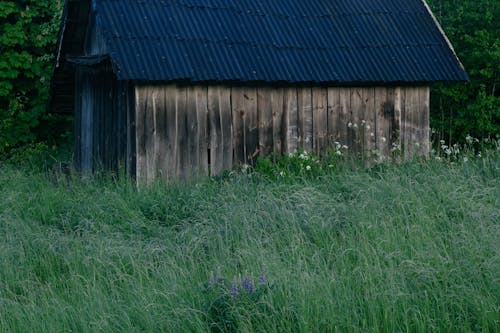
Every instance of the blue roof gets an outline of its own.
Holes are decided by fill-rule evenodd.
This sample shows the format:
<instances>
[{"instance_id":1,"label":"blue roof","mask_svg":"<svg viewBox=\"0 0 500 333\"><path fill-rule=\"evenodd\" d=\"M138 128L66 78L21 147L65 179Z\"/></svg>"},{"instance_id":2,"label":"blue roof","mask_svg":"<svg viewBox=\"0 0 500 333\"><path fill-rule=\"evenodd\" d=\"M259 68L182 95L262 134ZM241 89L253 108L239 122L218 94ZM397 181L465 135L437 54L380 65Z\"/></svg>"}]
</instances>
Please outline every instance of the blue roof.
<instances>
[{"instance_id":1,"label":"blue roof","mask_svg":"<svg viewBox=\"0 0 500 333\"><path fill-rule=\"evenodd\" d=\"M96 13L98 27L103 32L110 57L119 80L173 81L184 80L196 82L207 81L310 83L391 83L469 80L447 40L422 0L139 0L94 0L92 8Z\"/></svg>"}]
</instances>

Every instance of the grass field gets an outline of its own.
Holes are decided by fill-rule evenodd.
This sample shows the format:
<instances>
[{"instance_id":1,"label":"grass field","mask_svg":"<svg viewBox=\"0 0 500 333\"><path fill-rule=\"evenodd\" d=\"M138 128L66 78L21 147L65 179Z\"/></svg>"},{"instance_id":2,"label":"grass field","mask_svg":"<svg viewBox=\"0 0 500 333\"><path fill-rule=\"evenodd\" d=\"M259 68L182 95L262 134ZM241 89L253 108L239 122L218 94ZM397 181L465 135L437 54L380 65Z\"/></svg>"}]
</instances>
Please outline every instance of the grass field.
<instances>
[{"instance_id":1,"label":"grass field","mask_svg":"<svg viewBox=\"0 0 500 333\"><path fill-rule=\"evenodd\" d=\"M455 165L434 161L413 162L396 166L380 166L367 170L344 168L314 177L295 178L291 181L270 180L256 173L232 175L195 184L165 186L160 184L138 189L128 180L114 181L108 177L85 180L69 178L59 173L0 165L0 332L208 332L221 330L245 332L500 332L500 263L499 250L500 228L500 162L498 156L490 156ZM238 283L245 277L253 278L257 291L251 294ZM219 272L224 281L210 287L210 279ZM256 281L263 271L266 281Z\"/></svg>"}]
</instances>

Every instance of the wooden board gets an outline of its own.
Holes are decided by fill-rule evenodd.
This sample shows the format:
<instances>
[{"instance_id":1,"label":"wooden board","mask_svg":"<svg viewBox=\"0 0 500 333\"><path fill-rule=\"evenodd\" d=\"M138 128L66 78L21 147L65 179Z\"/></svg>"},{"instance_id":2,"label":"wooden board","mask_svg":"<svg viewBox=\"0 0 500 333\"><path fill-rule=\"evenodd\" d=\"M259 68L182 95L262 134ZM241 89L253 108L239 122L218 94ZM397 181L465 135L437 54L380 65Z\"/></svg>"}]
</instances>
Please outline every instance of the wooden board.
<instances>
[{"instance_id":1,"label":"wooden board","mask_svg":"<svg viewBox=\"0 0 500 333\"><path fill-rule=\"evenodd\" d=\"M312 88L298 88L298 124L299 142L298 146L302 149L309 152L313 152L313 124L312 101Z\"/></svg>"},{"instance_id":2,"label":"wooden board","mask_svg":"<svg viewBox=\"0 0 500 333\"><path fill-rule=\"evenodd\" d=\"M338 142L343 145L348 145L346 146L352 145L349 139L349 131L348 124L350 121L350 109L351 105L350 100L350 88L339 88L339 114L338 127L337 125L338 131ZM350 152L353 147L348 147Z\"/></svg>"},{"instance_id":3,"label":"wooden board","mask_svg":"<svg viewBox=\"0 0 500 333\"><path fill-rule=\"evenodd\" d=\"M232 137L231 101L231 94L229 88L221 86L209 86L208 91L208 105L210 122L210 127L211 175L219 175L222 171L231 169L233 160Z\"/></svg>"},{"instance_id":4,"label":"wooden board","mask_svg":"<svg viewBox=\"0 0 500 333\"><path fill-rule=\"evenodd\" d=\"M396 87L393 91L394 114L391 128L391 132L392 136L390 142L389 149L392 149L394 147L398 148L398 151L390 155L394 157L394 161L400 161L402 156L403 148L403 134L404 128L402 128L402 121L404 110L403 111L404 95L404 88Z\"/></svg>"},{"instance_id":5,"label":"wooden board","mask_svg":"<svg viewBox=\"0 0 500 333\"><path fill-rule=\"evenodd\" d=\"M361 134L363 139L364 155L369 160L376 149L375 130L375 119L376 115L375 110L375 88L363 88L363 112L361 128Z\"/></svg>"},{"instance_id":6,"label":"wooden board","mask_svg":"<svg viewBox=\"0 0 500 333\"><path fill-rule=\"evenodd\" d=\"M240 87L232 87L231 90L232 112L233 130L233 137L234 163L237 164L246 163L246 158L247 154L245 142L246 142L246 131L245 133L246 114L244 96L245 92L244 88Z\"/></svg>"},{"instance_id":7,"label":"wooden board","mask_svg":"<svg viewBox=\"0 0 500 333\"><path fill-rule=\"evenodd\" d=\"M127 162L127 174L133 177L137 177L136 174L136 160L137 156L136 151L136 108L135 89L131 84L127 86L126 92L127 114L127 146L126 150Z\"/></svg>"},{"instance_id":8,"label":"wooden board","mask_svg":"<svg viewBox=\"0 0 500 333\"><path fill-rule=\"evenodd\" d=\"M286 138L285 139L285 153L295 153L298 149L298 103L297 88L289 88L285 90L285 94L284 99L285 99L284 118Z\"/></svg>"},{"instance_id":9,"label":"wooden board","mask_svg":"<svg viewBox=\"0 0 500 333\"><path fill-rule=\"evenodd\" d=\"M336 88L330 87L327 92L328 96L328 103L327 112L328 116L327 123L328 146L334 148L336 142L340 142L339 128L340 104L340 89Z\"/></svg>"},{"instance_id":10,"label":"wooden board","mask_svg":"<svg viewBox=\"0 0 500 333\"><path fill-rule=\"evenodd\" d=\"M388 89L384 87L377 87L375 90L375 101L374 105L375 115L375 127L374 131L375 135L375 146L380 155L384 157L388 156L389 151L389 143L391 139L391 129L393 114L394 112L393 91L390 92L391 96L388 96Z\"/></svg>"},{"instance_id":11,"label":"wooden board","mask_svg":"<svg viewBox=\"0 0 500 333\"><path fill-rule=\"evenodd\" d=\"M200 167L199 162L200 146L199 148L200 140L199 138L200 134L200 126L198 117L197 112L197 92L195 87L191 86L186 88L186 94L187 98L186 103L186 112L187 134L187 162L188 172L186 173L189 178L196 177L199 171Z\"/></svg>"},{"instance_id":12,"label":"wooden board","mask_svg":"<svg viewBox=\"0 0 500 333\"><path fill-rule=\"evenodd\" d=\"M283 120L284 100L284 88L274 88L271 92L272 119L272 140L273 144L272 147L272 151L277 154L283 154L283 140L285 136Z\"/></svg>"},{"instance_id":13,"label":"wooden board","mask_svg":"<svg viewBox=\"0 0 500 333\"><path fill-rule=\"evenodd\" d=\"M164 125L167 129L165 131L166 135L165 139L166 145L163 149L164 171L163 177L168 180L175 178L177 173L178 142L177 121L176 94L177 88L175 85L168 85L163 88L165 92L165 119L166 121Z\"/></svg>"},{"instance_id":14,"label":"wooden board","mask_svg":"<svg viewBox=\"0 0 500 333\"><path fill-rule=\"evenodd\" d=\"M198 174L201 176L205 176L209 174L208 163L208 119L207 90L207 87L197 86L193 88L193 92L196 96L196 111L198 127Z\"/></svg>"},{"instance_id":15,"label":"wooden board","mask_svg":"<svg viewBox=\"0 0 500 333\"><path fill-rule=\"evenodd\" d=\"M420 139L421 147L420 153L425 156L428 156L430 149L430 89L427 85L427 87L419 87L420 92L419 93L420 105L421 121L420 125L422 130Z\"/></svg>"},{"instance_id":16,"label":"wooden board","mask_svg":"<svg viewBox=\"0 0 500 333\"><path fill-rule=\"evenodd\" d=\"M363 101L362 88L350 88L351 107L350 110L350 126L348 126L348 136L350 144L349 143L350 148L352 145L351 153L355 156L360 156L362 152L361 135L360 136L361 128L361 120L360 118L363 113Z\"/></svg>"},{"instance_id":17,"label":"wooden board","mask_svg":"<svg viewBox=\"0 0 500 333\"><path fill-rule=\"evenodd\" d=\"M327 145L328 121L328 116L327 109L328 103L327 88L316 88L312 88L313 114L313 150L317 155L321 155L325 152Z\"/></svg>"},{"instance_id":18,"label":"wooden board","mask_svg":"<svg viewBox=\"0 0 500 333\"><path fill-rule=\"evenodd\" d=\"M208 86L208 104L209 120L210 132L209 130L210 138L210 175L214 176L220 174L223 170L223 161L224 153L223 149L224 147L222 133L222 129L220 108L219 87Z\"/></svg>"},{"instance_id":19,"label":"wooden board","mask_svg":"<svg viewBox=\"0 0 500 333\"><path fill-rule=\"evenodd\" d=\"M164 126L162 126L162 122L163 114L160 101L160 89L149 88L148 91L146 103L148 107L146 111L147 113L145 126L147 135L146 140L147 177L148 183L151 182L159 176L160 160L162 153L162 144L163 138L161 135L164 130Z\"/></svg>"},{"instance_id":20,"label":"wooden board","mask_svg":"<svg viewBox=\"0 0 500 333\"><path fill-rule=\"evenodd\" d=\"M146 98L147 88L138 86L135 90L135 97L136 103L135 108L136 112L135 116L136 122L136 150L137 154L136 163L136 174L138 182L143 182L147 181L147 173L146 148L145 127L146 107Z\"/></svg>"},{"instance_id":21,"label":"wooden board","mask_svg":"<svg viewBox=\"0 0 500 333\"><path fill-rule=\"evenodd\" d=\"M258 110L257 112L258 104L257 89L248 87L244 89L243 95L245 112L245 122L244 126L245 140L245 163L247 164L254 165L259 152L259 131Z\"/></svg>"},{"instance_id":22,"label":"wooden board","mask_svg":"<svg viewBox=\"0 0 500 333\"><path fill-rule=\"evenodd\" d=\"M231 91L226 87L222 86L218 88L219 92L219 105L220 109L221 129L223 148L223 160L222 162L223 170L232 170L233 165L232 128L231 103Z\"/></svg>"},{"instance_id":23,"label":"wooden board","mask_svg":"<svg viewBox=\"0 0 500 333\"><path fill-rule=\"evenodd\" d=\"M259 143L259 150L260 156L264 157L270 154L272 150L273 142L273 127L272 104L272 99L271 95L272 89L267 87L258 88L257 94L258 106L257 105L258 119Z\"/></svg>"},{"instance_id":24,"label":"wooden board","mask_svg":"<svg viewBox=\"0 0 500 333\"><path fill-rule=\"evenodd\" d=\"M177 155L177 159L176 176L181 179L187 179L189 176L191 171L189 165L188 133L188 128L187 117L188 113L187 106L187 87L177 87L176 92L176 103L177 125L177 148L178 146Z\"/></svg>"}]
</instances>

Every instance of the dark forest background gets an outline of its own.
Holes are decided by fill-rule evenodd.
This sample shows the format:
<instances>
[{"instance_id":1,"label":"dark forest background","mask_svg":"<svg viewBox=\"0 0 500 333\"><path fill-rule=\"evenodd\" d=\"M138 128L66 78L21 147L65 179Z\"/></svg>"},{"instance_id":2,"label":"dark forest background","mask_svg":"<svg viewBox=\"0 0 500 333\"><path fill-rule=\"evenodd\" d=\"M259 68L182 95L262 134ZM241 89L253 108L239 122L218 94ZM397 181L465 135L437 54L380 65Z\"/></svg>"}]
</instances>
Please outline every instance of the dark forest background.
<instances>
[{"instance_id":1,"label":"dark forest background","mask_svg":"<svg viewBox=\"0 0 500 333\"><path fill-rule=\"evenodd\" d=\"M0 156L7 154L14 148L19 148L31 143L41 143L52 146L70 142L72 127L70 117L53 115L47 112L47 101L61 14L64 0L17 0L0 2ZM471 79L471 83L451 84L437 84L432 87L431 110L431 126L435 131L434 140L443 139L449 143L462 142L467 134L477 138L494 137L500 135L500 103L498 83L500 64L500 0L427 0L450 40Z\"/></svg>"}]
</instances>

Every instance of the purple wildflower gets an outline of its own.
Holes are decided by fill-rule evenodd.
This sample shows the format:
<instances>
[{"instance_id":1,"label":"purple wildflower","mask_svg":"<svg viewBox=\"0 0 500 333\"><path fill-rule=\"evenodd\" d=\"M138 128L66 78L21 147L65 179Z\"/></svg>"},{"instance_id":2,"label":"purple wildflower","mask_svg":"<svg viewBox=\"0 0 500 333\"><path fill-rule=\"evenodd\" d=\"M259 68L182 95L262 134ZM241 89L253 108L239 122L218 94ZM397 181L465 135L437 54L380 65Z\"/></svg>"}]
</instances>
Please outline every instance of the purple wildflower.
<instances>
[{"instance_id":1,"label":"purple wildflower","mask_svg":"<svg viewBox=\"0 0 500 333\"><path fill-rule=\"evenodd\" d=\"M237 297L239 293L238 288L238 284L236 279L237 278L233 279L231 289L230 291L232 296L235 297Z\"/></svg>"},{"instance_id":2,"label":"purple wildflower","mask_svg":"<svg viewBox=\"0 0 500 333\"><path fill-rule=\"evenodd\" d=\"M222 274L221 276L220 267L217 271L215 278L215 283L219 283L222 282Z\"/></svg>"},{"instance_id":3,"label":"purple wildflower","mask_svg":"<svg viewBox=\"0 0 500 333\"><path fill-rule=\"evenodd\" d=\"M242 288L248 292L248 293L252 293L255 291L255 287L253 281L253 279L249 278L246 274L242 281Z\"/></svg>"}]
</instances>

